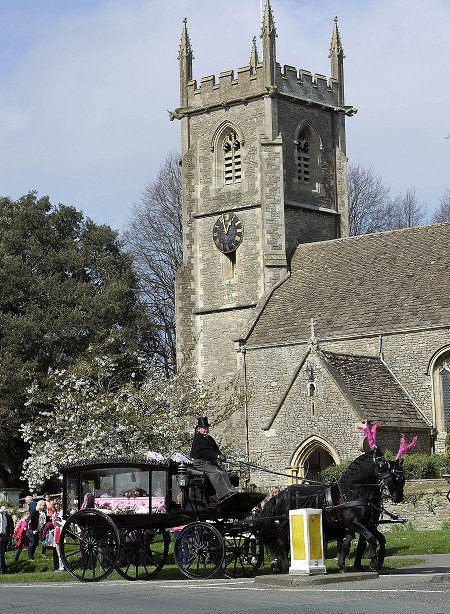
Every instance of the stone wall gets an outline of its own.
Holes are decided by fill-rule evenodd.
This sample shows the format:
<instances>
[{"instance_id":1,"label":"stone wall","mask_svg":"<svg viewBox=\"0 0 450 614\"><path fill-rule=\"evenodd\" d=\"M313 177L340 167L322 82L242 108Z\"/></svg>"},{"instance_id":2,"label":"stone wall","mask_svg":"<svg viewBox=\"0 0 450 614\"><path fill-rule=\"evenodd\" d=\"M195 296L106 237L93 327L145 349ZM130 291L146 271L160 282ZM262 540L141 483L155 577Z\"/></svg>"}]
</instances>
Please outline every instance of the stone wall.
<instances>
[{"instance_id":1,"label":"stone wall","mask_svg":"<svg viewBox=\"0 0 450 614\"><path fill-rule=\"evenodd\" d=\"M385 506L388 511L405 519L409 525L418 530L424 530L441 529L443 524L450 522L450 503L447 498L447 494L450 488L450 484L444 480L414 480L407 482L405 489L405 494L404 501L400 504L386 504ZM392 529L398 525L392 524L386 524L381 527L384 532Z\"/></svg>"},{"instance_id":2,"label":"stone wall","mask_svg":"<svg viewBox=\"0 0 450 614\"><path fill-rule=\"evenodd\" d=\"M274 463L279 470L287 468L297 448L311 435L322 437L338 454L339 458L354 457L359 453L359 441L355 429L358 417L343 397L320 363L311 356L306 360L314 370L315 392L314 400L308 396L308 373L302 368L297 372L309 345L305 343L282 346L247 348L247 374L252 394L249 405L250 427L250 454L263 458L265 463ZM429 363L434 354L448 342L448 329L441 330L400 332L383 336L382 348L385 361L395 376L428 421L433 422L432 378L427 371ZM379 336L320 341L320 348L325 351L358 355L378 356ZM420 437L417 451L432 452L430 437ZM384 449L395 449L398 445L398 434L394 434L392 441L379 440ZM435 452L443 452L444 432L435 442ZM276 416L269 432L264 430L271 418L276 412ZM409 438L414 434L405 432ZM314 413L311 409L314 401Z\"/></svg>"}]
</instances>

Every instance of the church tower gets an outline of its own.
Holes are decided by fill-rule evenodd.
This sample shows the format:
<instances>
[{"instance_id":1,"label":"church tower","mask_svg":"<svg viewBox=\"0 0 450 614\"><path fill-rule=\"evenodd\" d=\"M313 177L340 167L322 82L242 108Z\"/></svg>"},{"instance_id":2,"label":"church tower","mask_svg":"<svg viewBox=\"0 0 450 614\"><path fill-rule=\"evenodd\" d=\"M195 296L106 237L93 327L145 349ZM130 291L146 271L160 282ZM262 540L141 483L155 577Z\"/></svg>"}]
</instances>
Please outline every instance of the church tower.
<instances>
[{"instance_id":1,"label":"church tower","mask_svg":"<svg viewBox=\"0 0 450 614\"><path fill-rule=\"evenodd\" d=\"M234 343L256 314L257 306L276 284L282 281L288 273L292 254L298 244L346 236L348 232L346 158L345 145L345 116L356 112L344 104L343 53L336 19L334 24L331 46L331 79L286 65L281 68L276 59L276 31L271 5L267 0L261 32L262 61L259 57L255 38L251 50L249 64L239 69L236 76L231 69L220 73L218 82L213 75L202 78L200 84L193 80L192 63L193 57L186 19L183 26L179 55L180 71L180 107L171 113L171 118L181 120L183 196L183 261L176 280L177 351L180 364L192 356L200 379L212 375L225 381L235 373L238 363Z\"/></svg>"}]
</instances>

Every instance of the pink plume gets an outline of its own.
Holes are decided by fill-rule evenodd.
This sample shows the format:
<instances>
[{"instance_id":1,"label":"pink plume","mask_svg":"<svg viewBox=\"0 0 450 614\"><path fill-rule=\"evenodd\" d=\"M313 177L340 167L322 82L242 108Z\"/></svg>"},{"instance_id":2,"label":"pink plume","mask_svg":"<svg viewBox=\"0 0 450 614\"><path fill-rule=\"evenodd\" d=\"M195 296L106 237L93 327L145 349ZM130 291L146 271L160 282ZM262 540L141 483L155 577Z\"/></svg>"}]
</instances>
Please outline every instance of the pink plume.
<instances>
[{"instance_id":1,"label":"pink plume","mask_svg":"<svg viewBox=\"0 0 450 614\"><path fill-rule=\"evenodd\" d=\"M403 433L401 436L399 449L395 458L397 460L406 452L415 447L417 442L417 436L415 436L412 440L410 444L407 444L406 436Z\"/></svg>"},{"instance_id":2,"label":"pink plume","mask_svg":"<svg viewBox=\"0 0 450 614\"><path fill-rule=\"evenodd\" d=\"M375 449L377 448L376 435L377 430L379 426L378 422L374 424L374 425L371 429L368 422L366 419L364 426L357 426L358 429L363 431L364 436L366 437L370 448Z\"/></svg>"}]
</instances>

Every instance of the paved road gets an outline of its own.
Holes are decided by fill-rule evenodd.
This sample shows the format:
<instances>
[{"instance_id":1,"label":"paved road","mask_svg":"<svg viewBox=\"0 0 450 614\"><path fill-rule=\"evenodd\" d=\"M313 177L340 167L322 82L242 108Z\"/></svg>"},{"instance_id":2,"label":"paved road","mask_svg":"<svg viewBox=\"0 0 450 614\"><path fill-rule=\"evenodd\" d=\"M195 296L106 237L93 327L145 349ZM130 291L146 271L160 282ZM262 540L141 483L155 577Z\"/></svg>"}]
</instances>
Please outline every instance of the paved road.
<instances>
[{"instance_id":1,"label":"paved road","mask_svg":"<svg viewBox=\"0 0 450 614\"><path fill-rule=\"evenodd\" d=\"M214 579L207 581L193 581L105 582L97 584L68 583L33 586L0 585L0 612L20 614L25 612L63 614L139 614L143 613L178 614L292 614L450 614L450 556L440 558L432 557L419 567L380 576L376 579L301 588L281 588L257 585L253 580L236 580Z\"/></svg>"}]
</instances>

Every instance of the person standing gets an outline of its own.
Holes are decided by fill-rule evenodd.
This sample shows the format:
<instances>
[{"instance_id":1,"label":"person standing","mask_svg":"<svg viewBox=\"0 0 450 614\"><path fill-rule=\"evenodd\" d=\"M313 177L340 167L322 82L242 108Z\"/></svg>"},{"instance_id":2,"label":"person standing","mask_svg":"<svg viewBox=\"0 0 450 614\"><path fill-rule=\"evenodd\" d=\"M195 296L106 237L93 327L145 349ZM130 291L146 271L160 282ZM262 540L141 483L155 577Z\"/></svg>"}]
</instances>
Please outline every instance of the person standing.
<instances>
[{"instance_id":1,"label":"person standing","mask_svg":"<svg viewBox=\"0 0 450 614\"><path fill-rule=\"evenodd\" d=\"M33 539L34 539L32 547L32 559L34 559L35 552L39 543L40 539L41 532L46 523L48 518L46 513L47 507L45 500L39 500L36 505L36 511L31 514L31 528L33 532ZM45 554L44 547L43 548L43 554Z\"/></svg>"},{"instance_id":2,"label":"person standing","mask_svg":"<svg viewBox=\"0 0 450 614\"><path fill-rule=\"evenodd\" d=\"M60 542L61 530L64 522L62 516L61 506L59 500L55 500L53 503L54 512L53 513L52 520L54 528L54 536L53 559L54 572L60 572L65 571L62 561L60 549Z\"/></svg>"},{"instance_id":3,"label":"person standing","mask_svg":"<svg viewBox=\"0 0 450 614\"><path fill-rule=\"evenodd\" d=\"M6 565L5 556L7 545L11 538L14 530L13 521L11 515L7 513L5 508L2 506L0 509L0 574L6 574L8 570Z\"/></svg>"},{"instance_id":4,"label":"person standing","mask_svg":"<svg viewBox=\"0 0 450 614\"><path fill-rule=\"evenodd\" d=\"M31 495L29 495L25 497L25 503L28 508L28 510L30 513L30 514L34 512L36 509L36 503Z\"/></svg>"},{"instance_id":5,"label":"person standing","mask_svg":"<svg viewBox=\"0 0 450 614\"><path fill-rule=\"evenodd\" d=\"M219 466L218 462L227 460L221 452L216 442L209 434L209 425L207 417L200 417L196 426L190 454L193 460L193 465L195 469L202 471L206 473L220 500L222 500L237 493L237 491L230 481L228 474Z\"/></svg>"},{"instance_id":6,"label":"person standing","mask_svg":"<svg viewBox=\"0 0 450 614\"><path fill-rule=\"evenodd\" d=\"M51 518L53 511L52 506L52 502L53 500L48 492L45 492L43 497L46 504L46 514Z\"/></svg>"},{"instance_id":7,"label":"person standing","mask_svg":"<svg viewBox=\"0 0 450 614\"><path fill-rule=\"evenodd\" d=\"M15 558L15 562L18 562L22 549L29 548L30 538L32 536L31 529L29 525L30 516L30 512L26 510L22 515L21 519L17 523L15 527L13 536L15 540L16 550Z\"/></svg>"}]
</instances>

